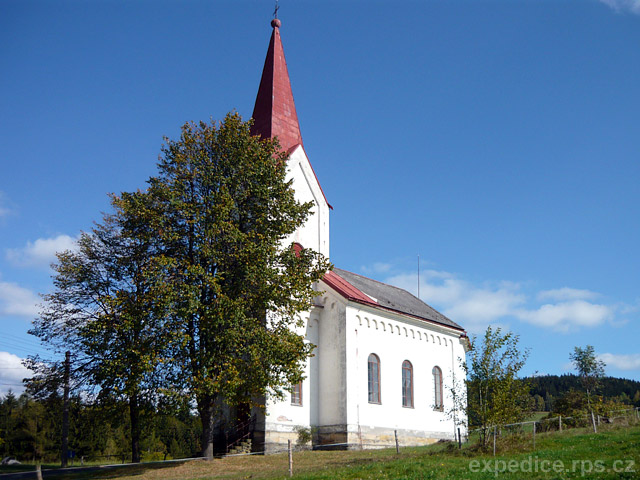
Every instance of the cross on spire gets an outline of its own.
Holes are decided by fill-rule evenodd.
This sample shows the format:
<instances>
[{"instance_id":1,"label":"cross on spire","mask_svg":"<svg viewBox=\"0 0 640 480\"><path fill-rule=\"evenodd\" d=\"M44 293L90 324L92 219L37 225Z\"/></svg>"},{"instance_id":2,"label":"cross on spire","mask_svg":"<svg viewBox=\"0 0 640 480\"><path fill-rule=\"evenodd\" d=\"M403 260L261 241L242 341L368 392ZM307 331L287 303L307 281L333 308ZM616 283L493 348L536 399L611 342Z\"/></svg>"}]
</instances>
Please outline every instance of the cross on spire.
<instances>
[{"instance_id":1,"label":"cross on spire","mask_svg":"<svg viewBox=\"0 0 640 480\"><path fill-rule=\"evenodd\" d=\"M275 9L273 13L274 17L274 19L277 19L278 17L278 11L280 7L279 6L279 0L276 0L275 5Z\"/></svg>"}]
</instances>

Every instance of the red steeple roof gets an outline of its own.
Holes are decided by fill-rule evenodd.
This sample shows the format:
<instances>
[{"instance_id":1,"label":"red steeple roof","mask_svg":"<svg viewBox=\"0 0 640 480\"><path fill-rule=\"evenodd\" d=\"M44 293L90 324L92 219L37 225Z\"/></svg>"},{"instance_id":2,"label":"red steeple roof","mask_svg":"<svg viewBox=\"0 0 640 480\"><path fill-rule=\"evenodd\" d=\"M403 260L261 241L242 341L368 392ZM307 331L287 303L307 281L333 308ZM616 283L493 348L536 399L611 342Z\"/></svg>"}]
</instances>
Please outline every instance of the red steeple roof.
<instances>
[{"instance_id":1,"label":"red steeple roof","mask_svg":"<svg viewBox=\"0 0 640 480\"><path fill-rule=\"evenodd\" d=\"M280 36L279 28L281 24L278 19L274 19L271 23L273 30L270 41L252 117L255 120L250 132L254 135L259 135L264 138L272 138L277 136L284 151L291 151L296 145L302 145L302 139L284 53Z\"/></svg>"}]
</instances>

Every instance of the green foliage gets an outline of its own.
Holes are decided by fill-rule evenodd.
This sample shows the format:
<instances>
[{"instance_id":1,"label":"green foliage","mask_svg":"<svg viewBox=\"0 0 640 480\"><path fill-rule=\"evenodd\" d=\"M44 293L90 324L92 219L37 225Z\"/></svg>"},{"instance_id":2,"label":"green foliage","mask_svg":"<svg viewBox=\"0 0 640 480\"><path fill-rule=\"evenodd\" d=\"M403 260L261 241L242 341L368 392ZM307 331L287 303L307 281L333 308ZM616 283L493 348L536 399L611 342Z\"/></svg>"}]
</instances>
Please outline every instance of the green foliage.
<instances>
[{"instance_id":1,"label":"green foliage","mask_svg":"<svg viewBox=\"0 0 640 480\"><path fill-rule=\"evenodd\" d=\"M30 333L38 337L57 355L69 350L72 354L74 383L78 386L94 386L100 389L101 395L123 396L128 399L131 422L132 455L137 461L140 457L139 444L143 404L151 399L167 352L168 332L164 327L167 316L167 305L156 294L158 288L147 274L154 245L149 236L122 235L122 219L119 212L114 215L105 215L102 224L97 224L91 232L82 234L77 243L77 250L58 253L58 261L54 266L54 292L44 296L45 302L39 317L34 322ZM30 391L54 393L61 387L63 366L61 361L44 361L36 356L27 363L38 372L29 385ZM144 226L138 224L138 230L145 230Z\"/></svg>"},{"instance_id":2,"label":"green foliage","mask_svg":"<svg viewBox=\"0 0 640 480\"><path fill-rule=\"evenodd\" d=\"M606 417L613 412L632 408L628 403L624 403L618 398L607 399L598 395L592 395L589 401L585 392L572 390L556 400L553 413L557 415L577 417L586 417L592 410L595 415Z\"/></svg>"},{"instance_id":3,"label":"green foliage","mask_svg":"<svg viewBox=\"0 0 640 480\"><path fill-rule=\"evenodd\" d=\"M571 374L564 374L562 375L544 375L527 378L526 380L531 386L531 391L532 395L541 395L545 400L545 411L552 411L555 399L561 397L571 390L583 389L583 385L581 379L577 375ZM600 384L598 391L604 398L611 399L617 399L622 403L636 406L640 406L640 382L636 380L606 376L599 379Z\"/></svg>"},{"instance_id":4,"label":"green foliage","mask_svg":"<svg viewBox=\"0 0 640 480\"><path fill-rule=\"evenodd\" d=\"M35 398L26 393L18 397L10 393L0 399L0 436L6 440L0 447L0 457L13 456L22 461L34 461L53 462L60 459L60 419L62 408L61 397ZM131 442L129 417L126 402L112 399L96 399L90 402L76 395L71 400L69 449L74 452L77 460L84 456L86 462L96 462L111 463L122 458L131 459L130 446ZM141 435L142 458L163 457L167 451L174 458L192 457L198 453L200 425L198 418L187 410L151 411Z\"/></svg>"},{"instance_id":5,"label":"green foliage","mask_svg":"<svg viewBox=\"0 0 640 480\"><path fill-rule=\"evenodd\" d=\"M529 387L527 383L518 379L517 375L524 365L528 356L528 351L521 351L518 346L519 337L510 332L503 334L500 328L494 330L489 326L480 342L476 337L472 338L467 360L463 365L466 372L466 395L458 387L455 392L456 408L467 413L469 428L480 427L482 444L486 442L488 428L496 425L514 423L523 420L530 410Z\"/></svg>"},{"instance_id":6,"label":"green foliage","mask_svg":"<svg viewBox=\"0 0 640 480\"><path fill-rule=\"evenodd\" d=\"M262 406L266 395L282 397L289 385L300 382L305 361L314 349L295 328L302 326L301 313L308 310L316 291L312 287L330 267L329 262L313 250L294 251L290 237L305 221L313 205L297 203L290 181L286 180L288 154L281 152L277 140L262 140L250 134L250 125L232 113L219 123L184 124L179 140L166 140L158 166L158 175L149 179L149 189L111 197L114 211L78 240L77 249L60 253L54 268L54 292L44 296L44 305L30 332L51 349L54 359L30 358L27 365L37 373L28 390L43 399L56 397L62 384L63 363L55 358L71 350L73 386L94 391L105 406L126 402L129 414L127 431L120 432L129 438L133 461L140 459L140 444L150 427L151 413L161 401L173 402L182 397L194 400L201 418L203 454L212 456L214 429L222 404ZM181 439L166 436L157 438L165 447Z\"/></svg>"},{"instance_id":7,"label":"green foliage","mask_svg":"<svg viewBox=\"0 0 640 480\"><path fill-rule=\"evenodd\" d=\"M311 205L298 203L286 175L287 154L281 153L277 141L250 136L249 127L237 114L230 114L220 123L184 124L179 141L166 140L157 176L150 179L148 191L124 194L116 200L126 235L143 235L144 242L155 242L156 248L147 275L155 289L154 296L171 306L171 323L164 326L172 338L171 355L175 384L188 389L196 398L204 429L203 452L212 455L213 425L222 401L234 404L259 404L265 393L281 397L288 386L301 380L303 363L313 349L292 327L301 325L299 313L308 309L315 292L312 287L331 266L316 252L304 249L298 257L287 244L289 238L308 216Z\"/></svg>"},{"instance_id":8,"label":"green foliage","mask_svg":"<svg viewBox=\"0 0 640 480\"><path fill-rule=\"evenodd\" d=\"M600 380L604 375L604 371L605 363L597 358L593 346L588 345L584 348L578 347L574 347L574 352L569 356L576 369L586 392L589 409L591 411L591 395L600 385Z\"/></svg>"},{"instance_id":9,"label":"green foliage","mask_svg":"<svg viewBox=\"0 0 640 480\"><path fill-rule=\"evenodd\" d=\"M316 433L317 427L312 427L296 426L295 430L297 434L297 442L296 442L298 446L306 446L311 444L313 437Z\"/></svg>"},{"instance_id":10,"label":"green foliage","mask_svg":"<svg viewBox=\"0 0 640 480\"><path fill-rule=\"evenodd\" d=\"M537 394L533 396L533 410L539 412L545 411L546 405L545 406L545 401L542 396L541 396Z\"/></svg>"}]
</instances>

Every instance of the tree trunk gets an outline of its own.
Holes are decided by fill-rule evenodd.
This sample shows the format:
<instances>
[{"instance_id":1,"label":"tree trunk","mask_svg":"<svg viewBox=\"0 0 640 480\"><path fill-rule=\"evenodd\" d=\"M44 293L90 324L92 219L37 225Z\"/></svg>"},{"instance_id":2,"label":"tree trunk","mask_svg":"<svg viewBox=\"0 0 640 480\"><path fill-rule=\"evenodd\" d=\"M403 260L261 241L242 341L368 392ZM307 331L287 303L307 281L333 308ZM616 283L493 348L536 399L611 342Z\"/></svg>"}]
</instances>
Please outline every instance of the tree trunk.
<instances>
[{"instance_id":1,"label":"tree trunk","mask_svg":"<svg viewBox=\"0 0 640 480\"><path fill-rule=\"evenodd\" d=\"M202 426L201 446L202 450L201 455L208 459L213 459L214 447L214 431L215 409L215 404L213 398L207 397L199 402L199 410Z\"/></svg>"},{"instance_id":2,"label":"tree trunk","mask_svg":"<svg viewBox=\"0 0 640 480\"><path fill-rule=\"evenodd\" d=\"M139 414L139 401L137 393L131 395L129 399L130 418L131 428L131 449L132 463L140 463L140 444L141 428Z\"/></svg>"}]
</instances>

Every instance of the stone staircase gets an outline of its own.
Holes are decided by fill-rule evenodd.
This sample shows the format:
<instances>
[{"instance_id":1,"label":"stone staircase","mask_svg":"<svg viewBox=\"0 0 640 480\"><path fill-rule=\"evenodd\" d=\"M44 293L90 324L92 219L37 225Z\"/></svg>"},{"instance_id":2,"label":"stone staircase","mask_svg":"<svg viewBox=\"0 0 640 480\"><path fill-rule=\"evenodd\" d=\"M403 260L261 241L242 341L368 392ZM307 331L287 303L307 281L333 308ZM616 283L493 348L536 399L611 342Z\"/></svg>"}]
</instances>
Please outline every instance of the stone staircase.
<instances>
[{"instance_id":1,"label":"stone staircase","mask_svg":"<svg viewBox=\"0 0 640 480\"><path fill-rule=\"evenodd\" d=\"M229 449L227 455L241 454L246 453L251 453L252 449L252 440L249 438L243 440Z\"/></svg>"}]
</instances>

